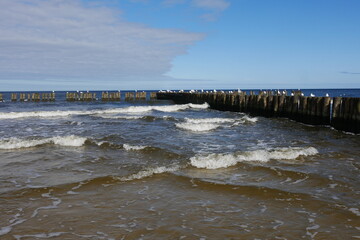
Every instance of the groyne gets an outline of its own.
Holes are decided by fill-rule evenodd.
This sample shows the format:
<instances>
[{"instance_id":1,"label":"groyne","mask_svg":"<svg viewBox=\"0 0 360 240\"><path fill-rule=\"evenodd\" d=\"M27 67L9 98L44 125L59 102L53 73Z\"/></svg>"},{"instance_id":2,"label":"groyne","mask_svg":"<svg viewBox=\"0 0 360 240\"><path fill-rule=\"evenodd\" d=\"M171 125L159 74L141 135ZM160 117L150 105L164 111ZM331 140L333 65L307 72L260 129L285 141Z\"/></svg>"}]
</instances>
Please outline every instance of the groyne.
<instances>
[{"instance_id":1,"label":"groyne","mask_svg":"<svg viewBox=\"0 0 360 240\"><path fill-rule=\"evenodd\" d=\"M231 111L247 113L254 116L275 117L282 117L291 119L303 123L313 125L325 125L330 126L338 130L355 133L360 133L360 98L355 98L337 97L333 98L327 97L319 97L305 96L299 91L294 91L289 95L285 92L283 93L271 91L261 91L258 93L252 92L248 95L244 92L157 92L157 99L171 100L177 103L192 103L201 104L207 102L210 106L210 108L223 111Z\"/></svg>"},{"instance_id":2,"label":"groyne","mask_svg":"<svg viewBox=\"0 0 360 240\"><path fill-rule=\"evenodd\" d=\"M143 101L148 99L151 100L157 98L156 92L148 92L128 91L123 93L119 91L105 91L101 92L101 97L97 98L96 92L88 92L75 91L73 92L65 92L64 100L71 102L80 101L98 101L98 100L107 102L112 101L119 101L123 100L128 101L142 100ZM40 93L36 92L32 93L26 92L28 93L22 93L19 92L15 93L9 93L9 101L14 102L29 102L52 101L56 101L56 96L55 92L51 92L45 93L47 92ZM0 102L6 101L3 93L0 93Z\"/></svg>"}]
</instances>

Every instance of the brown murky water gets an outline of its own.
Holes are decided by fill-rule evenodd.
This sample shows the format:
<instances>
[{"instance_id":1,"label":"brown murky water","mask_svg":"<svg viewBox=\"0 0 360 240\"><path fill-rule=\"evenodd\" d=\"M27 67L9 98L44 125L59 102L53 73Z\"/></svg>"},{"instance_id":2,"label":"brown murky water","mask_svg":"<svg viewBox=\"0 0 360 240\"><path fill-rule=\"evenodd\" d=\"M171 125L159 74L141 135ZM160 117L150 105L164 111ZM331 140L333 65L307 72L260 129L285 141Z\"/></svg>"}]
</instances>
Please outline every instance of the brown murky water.
<instances>
[{"instance_id":1,"label":"brown murky water","mask_svg":"<svg viewBox=\"0 0 360 240\"><path fill-rule=\"evenodd\" d=\"M359 136L343 133L324 127L307 126L284 119L253 118L239 113L221 112L207 109L205 105L176 105L156 102L137 106L126 104L75 104L70 108L65 104L41 105L36 109L17 109L17 113L12 113L10 106L3 108L0 114L0 239L360 239L360 233L360 141Z\"/></svg>"}]
</instances>

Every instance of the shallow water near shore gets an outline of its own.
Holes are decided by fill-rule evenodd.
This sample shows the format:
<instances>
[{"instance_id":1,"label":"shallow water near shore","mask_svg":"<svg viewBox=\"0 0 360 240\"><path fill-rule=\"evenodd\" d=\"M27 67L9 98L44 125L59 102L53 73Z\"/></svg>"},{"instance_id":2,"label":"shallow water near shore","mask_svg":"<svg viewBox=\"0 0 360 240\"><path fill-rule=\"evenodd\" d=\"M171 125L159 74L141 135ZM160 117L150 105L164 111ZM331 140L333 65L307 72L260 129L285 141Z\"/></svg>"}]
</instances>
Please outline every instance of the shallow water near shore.
<instances>
[{"instance_id":1,"label":"shallow water near shore","mask_svg":"<svg viewBox=\"0 0 360 240\"><path fill-rule=\"evenodd\" d=\"M188 104L178 105L165 101L68 103L64 101L50 103L0 103L0 239L340 239L360 239L360 176L360 135L347 134L324 126L309 126L286 119L274 119L248 116L242 113L224 112L209 109L207 104Z\"/></svg>"}]
</instances>

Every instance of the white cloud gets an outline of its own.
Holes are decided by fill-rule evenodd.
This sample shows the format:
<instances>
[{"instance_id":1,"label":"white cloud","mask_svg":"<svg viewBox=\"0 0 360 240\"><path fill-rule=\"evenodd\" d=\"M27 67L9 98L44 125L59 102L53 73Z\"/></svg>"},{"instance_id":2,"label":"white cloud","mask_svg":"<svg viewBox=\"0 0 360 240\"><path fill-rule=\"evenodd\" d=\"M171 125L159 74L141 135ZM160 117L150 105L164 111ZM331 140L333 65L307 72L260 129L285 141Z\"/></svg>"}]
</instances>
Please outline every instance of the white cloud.
<instances>
[{"instance_id":1,"label":"white cloud","mask_svg":"<svg viewBox=\"0 0 360 240\"><path fill-rule=\"evenodd\" d=\"M88 79L113 80L125 77L134 77L138 76L143 78L160 76L169 71L171 67L171 61L178 55L185 54L188 47L204 37L200 34L168 29L158 29L125 21L121 17L120 12L100 5L85 5L78 0L0 0L0 79L51 79Z\"/></svg>"}]
</instances>

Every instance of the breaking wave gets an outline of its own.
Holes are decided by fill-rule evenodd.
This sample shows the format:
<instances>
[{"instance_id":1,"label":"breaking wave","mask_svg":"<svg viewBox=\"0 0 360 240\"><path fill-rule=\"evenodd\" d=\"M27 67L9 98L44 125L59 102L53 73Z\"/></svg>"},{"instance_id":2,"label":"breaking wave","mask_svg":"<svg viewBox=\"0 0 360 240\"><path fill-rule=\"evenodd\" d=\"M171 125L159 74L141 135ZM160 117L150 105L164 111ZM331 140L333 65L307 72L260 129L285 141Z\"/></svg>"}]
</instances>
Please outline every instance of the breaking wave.
<instances>
[{"instance_id":1,"label":"breaking wave","mask_svg":"<svg viewBox=\"0 0 360 240\"><path fill-rule=\"evenodd\" d=\"M236 165L238 162L253 161L266 162L272 159L278 160L291 159L295 159L301 156L306 156L318 154L318 150L313 147L302 148L294 147L287 148L279 148L267 150L259 150L243 152L238 152L230 154L222 154L214 153L206 155L198 155L190 158L190 162L192 166L199 168L213 169L224 168Z\"/></svg>"},{"instance_id":2,"label":"breaking wave","mask_svg":"<svg viewBox=\"0 0 360 240\"><path fill-rule=\"evenodd\" d=\"M127 144L123 144L123 148L128 151L131 151L142 150L148 147L146 146L135 146Z\"/></svg>"},{"instance_id":3,"label":"breaking wave","mask_svg":"<svg viewBox=\"0 0 360 240\"><path fill-rule=\"evenodd\" d=\"M202 104L187 104L177 105L155 106L133 106L122 108L116 108L101 110L94 110L72 111L63 111L59 110L55 111L44 111L22 112L13 112L1 113L0 119L10 119L27 118L31 118L35 117L40 118L66 117L74 115L98 115L105 114L128 113L142 113L152 111L170 112L174 112L184 110L191 108L196 109L205 109L210 106L206 103Z\"/></svg>"},{"instance_id":4,"label":"breaking wave","mask_svg":"<svg viewBox=\"0 0 360 240\"><path fill-rule=\"evenodd\" d=\"M179 128L185 130L197 132L203 132L210 131L216 129L222 125L225 124L223 125L233 124L230 126L234 126L247 122L255 123L257 120L257 118L252 118L245 115L246 116L244 116L240 118L198 118L200 119L192 118L184 118L185 121L181 123L177 123L174 125Z\"/></svg>"},{"instance_id":5,"label":"breaking wave","mask_svg":"<svg viewBox=\"0 0 360 240\"><path fill-rule=\"evenodd\" d=\"M220 125L211 123L207 123L197 124L186 122L184 123L177 123L175 124L178 128L190 131L198 132L202 132L209 131L213 130L219 127L220 127Z\"/></svg>"},{"instance_id":6,"label":"breaking wave","mask_svg":"<svg viewBox=\"0 0 360 240\"><path fill-rule=\"evenodd\" d=\"M131 175L124 177L117 177L118 180L123 181L129 181L141 179L152 176L152 175L170 172L174 172L180 169L180 167L178 166L167 167L161 166L162 167L149 168L145 170L140 171Z\"/></svg>"},{"instance_id":7,"label":"breaking wave","mask_svg":"<svg viewBox=\"0 0 360 240\"><path fill-rule=\"evenodd\" d=\"M232 123L236 121L236 119L226 118L207 118L199 119L189 118L185 118L185 121L189 123L201 124L206 123Z\"/></svg>"},{"instance_id":8,"label":"breaking wave","mask_svg":"<svg viewBox=\"0 0 360 240\"><path fill-rule=\"evenodd\" d=\"M170 120L174 121L176 119L173 117L167 116L159 117L147 115L143 116L142 115L138 116L129 116L111 115L96 115L96 117L98 117L106 119L111 119L128 120L143 120L147 121L164 120Z\"/></svg>"},{"instance_id":9,"label":"breaking wave","mask_svg":"<svg viewBox=\"0 0 360 240\"><path fill-rule=\"evenodd\" d=\"M70 146L77 147L82 146L84 145L87 138L85 137L81 137L73 135L69 135L71 136L58 136L49 138L39 139L26 139L12 138L0 140L0 149L3 150L19 149L24 148L28 148L37 146L45 144L51 144L63 146Z\"/></svg>"}]
</instances>

